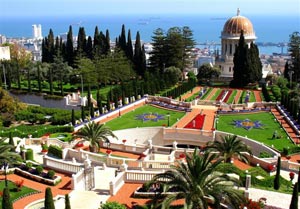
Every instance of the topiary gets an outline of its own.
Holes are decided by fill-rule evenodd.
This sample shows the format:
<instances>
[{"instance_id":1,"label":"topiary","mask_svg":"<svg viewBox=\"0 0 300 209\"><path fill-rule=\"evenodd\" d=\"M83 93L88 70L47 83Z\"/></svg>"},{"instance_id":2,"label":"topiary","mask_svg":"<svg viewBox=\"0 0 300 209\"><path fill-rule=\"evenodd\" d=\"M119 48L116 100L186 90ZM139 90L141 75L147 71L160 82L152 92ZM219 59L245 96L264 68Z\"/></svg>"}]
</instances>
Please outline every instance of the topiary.
<instances>
[{"instance_id":1,"label":"topiary","mask_svg":"<svg viewBox=\"0 0 300 209\"><path fill-rule=\"evenodd\" d=\"M51 179L53 179L55 175L55 171L51 170L50 169L47 173L47 177Z\"/></svg>"},{"instance_id":2,"label":"topiary","mask_svg":"<svg viewBox=\"0 0 300 209\"><path fill-rule=\"evenodd\" d=\"M37 166L35 170L38 175L41 175L43 171L43 167L40 165L38 166Z\"/></svg>"}]
</instances>

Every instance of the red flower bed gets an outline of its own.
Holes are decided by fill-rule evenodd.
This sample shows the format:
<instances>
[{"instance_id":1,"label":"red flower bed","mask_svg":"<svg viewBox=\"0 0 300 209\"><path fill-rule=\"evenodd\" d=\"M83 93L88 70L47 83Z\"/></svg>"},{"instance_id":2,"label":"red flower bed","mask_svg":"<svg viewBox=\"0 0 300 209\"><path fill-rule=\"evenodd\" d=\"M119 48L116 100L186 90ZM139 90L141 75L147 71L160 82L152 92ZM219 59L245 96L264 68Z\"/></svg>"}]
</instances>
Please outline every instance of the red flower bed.
<instances>
[{"instance_id":1,"label":"red flower bed","mask_svg":"<svg viewBox=\"0 0 300 209\"><path fill-rule=\"evenodd\" d=\"M112 153L112 150L106 150L106 152L108 155Z\"/></svg>"},{"instance_id":2,"label":"red flower bed","mask_svg":"<svg viewBox=\"0 0 300 209\"><path fill-rule=\"evenodd\" d=\"M179 156L180 159L182 159L186 157L184 153L181 153Z\"/></svg>"},{"instance_id":3,"label":"red flower bed","mask_svg":"<svg viewBox=\"0 0 300 209\"><path fill-rule=\"evenodd\" d=\"M218 96L216 100L219 101L221 100L224 95L225 91L226 90L222 90L220 94Z\"/></svg>"},{"instance_id":4,"label":"red flower bed","mask_svg":"<svg viewBox=\"0 0 300 209\"><path fill-rule=\"evenodd\" d=\"M233 91L232 90L228 90L228 92L224 100L222 101L226 103L231 95Z\"/></svg>"},{"instance_id":5,"label":"red flower bed","mask_svg":"<svg viewBox=\"0 0 300 209\"><path fill-rule=\"evenodd\" d=\"M206 115L204 114L198 114L194 119L187 124L184 128L197 129L202 129L203 127L204 122L205 118Z\"/></svg>"}]
</instances>

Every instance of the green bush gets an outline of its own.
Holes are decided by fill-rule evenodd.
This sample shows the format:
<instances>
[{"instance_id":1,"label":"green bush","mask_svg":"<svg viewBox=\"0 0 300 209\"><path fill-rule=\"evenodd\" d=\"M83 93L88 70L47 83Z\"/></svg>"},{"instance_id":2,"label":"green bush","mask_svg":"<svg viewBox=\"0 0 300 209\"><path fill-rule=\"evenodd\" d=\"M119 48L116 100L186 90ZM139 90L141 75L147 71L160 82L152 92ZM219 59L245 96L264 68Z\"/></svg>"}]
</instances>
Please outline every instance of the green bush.
<instances>
[{"instance_id":1,"label":"green bush","mask_svg":"<svg viewBox=\"0 0 300 209\"><path fill-rule=\"evenodd\" d=\"M47 177L51 179L53 179L55 175L55 171L51 170L50 169L47 173Z\"/></svg>"},{"instance_id":2,"label":"green bush","mask_svg":"<svg viewBox=\"0 0 300 209\"><path fill-rule=\"evenodd\" d=\"M34 161L33 149L32 151L32 149L28 149L26 150L25 159L28 160Z\"/></svg>"},{"instance_id":3,"label":"green bush","mask_svg":"<svg viewBox=\"0 0 300 209\"><path fill-rule=\"evenodd\" d=\"M37 166L35 170L38 175L41 175L43 171L43 167L40 165L38 166Z\"/></svg>"},{"instance_id":4,"label":"green bush","mask_svg":"<svg viewBox=\"0 0 300 209\"><path fill-rule=\"evenodd\" d=\"M25 166L25 169L28 170L32 168L32 163L31 162L27 162Z\"/></svg>"},{"instance_id":5,"label":"green bush","mask_svg":"<svg viewBox=\"0 0 300 209\"><path fill-rule=\"evenodd\" d=\"M125 209L127 208L123 205L117 202L108 202L106 203L102 205L101 205L100 209Z\"/></svg>"},{"instance_id":6,"label":"green bush","mask_svg":"<svg viewBox=\"0 0 300 209\"><path fill-rule=\"evenodd\" d=\"M267 152L260 152L259 157L260 158L266 158L273 157L272 154L271 154Z\"/></svg>"},{"instance_id":7,"label":"green bush","mask_svg":"<svg viewBox=\"0 0 300 209\"><path fill-rule=\"evenodd\" d=\"M50 145L48 151L48 155L59 158L60 159L62 159L62 148L58 146L54 145Z\"/></svg>"}]
</instances>

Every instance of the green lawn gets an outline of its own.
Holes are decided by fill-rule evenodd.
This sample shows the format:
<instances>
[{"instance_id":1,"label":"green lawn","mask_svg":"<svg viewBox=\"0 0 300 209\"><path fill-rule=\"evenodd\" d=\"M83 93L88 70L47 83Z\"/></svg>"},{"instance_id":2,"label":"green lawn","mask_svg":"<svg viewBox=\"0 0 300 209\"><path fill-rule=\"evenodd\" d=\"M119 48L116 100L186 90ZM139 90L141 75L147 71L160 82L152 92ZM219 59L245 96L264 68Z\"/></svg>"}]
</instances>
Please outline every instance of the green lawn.
<instances>
[{"instance_id":1,"label":"green lawn","mask_svg":"<svg viewBox=\"0 0 300 209\"><path fill-rule=\"evenodd\" d=\"M246 136L250 138L263 143L270 146L274 145L275 148L282 151L284 147L289 147L291 148L295 146L287 137L288 137L284 130L280 126L278 122L274 120L274 116L268 112L261 113L239 114L219 115L217 126L217 130L232 133L237 135ZM262 125L260 129L254 128L247 130L244 128L239 128L234 126L234 120L244 120L249 118L252 122L259 121ZM275 130L277 130L278 134L282 138L278 139L272 139L272 136Z\"/></svg>"},{"instance_id":2,"label":"green lawn","mask_svg":"<svg viewBox=\"0 0 300 209\"><path fill-rule=\"evenodd\" d=\"M39 192L35 190L27 187L23 185L20 191L17 191L17 187L16 187L14 182L8 181L8 186L10 190L10 197L11 201L13 201L19 198L27 196L34 193L35 193ZM0 190L2 193L5 186L5 181L3 180L1 181L0 182ZM0 197L0 208L2 208L2 194Z\"/></svg>"},{"instance_id":3,"label":"green lawn","mask_svg":"<svg viewBox=\"0 0 300 209\"><path fill-rule=\"evenodd\" d=\"M180 112L163 109L154 107L149 105L145 105L145 106L138 108L135 110L130 112L123 115L106 123L106 125L112 129L113 130L118 130L131 128L140 127L146 127L163 126L163 125L167 126L168 122L168 118L167 115L170 114L169 121L170 126L175 123L185 115L185 113L184 112ZM162 120L154 121L149 120L144 122L140 119L136 119L137 115L148 114L152 114L157 114L160 116L162 116ZM151 116L155 118L156 116L152 115Z\"/></svg>"}]
</instances>

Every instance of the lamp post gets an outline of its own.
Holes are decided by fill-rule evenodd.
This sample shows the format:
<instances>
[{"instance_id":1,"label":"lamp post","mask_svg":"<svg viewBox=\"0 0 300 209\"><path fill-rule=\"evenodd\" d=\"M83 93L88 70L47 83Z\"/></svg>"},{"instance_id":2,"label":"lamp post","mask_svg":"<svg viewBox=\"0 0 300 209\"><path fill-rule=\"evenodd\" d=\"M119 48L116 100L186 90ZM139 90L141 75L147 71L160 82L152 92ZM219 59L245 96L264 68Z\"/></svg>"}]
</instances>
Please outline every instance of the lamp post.
<instances>
[{"instance_id":1,"label":"lamp post","mask_svg":"<svg viewBox=\"0 0 300 209\"><path fill-rule=\"evenodd\" d=\"M294 72L295 71L288 71L288 73L290 80L290 88L292 88L292 76Z\"/></svg>"},{"instance_id":2,"label":"lamp post","mask_svg":"<svg viewBox=\"0 0 300 209\"><path fill-rule=\"evenodd\" d=\"M5 180L5 187L8 187L7 176L7 172L8 162L4 161L3 164L4 168Z\"/></svg>"}]
</instances>

